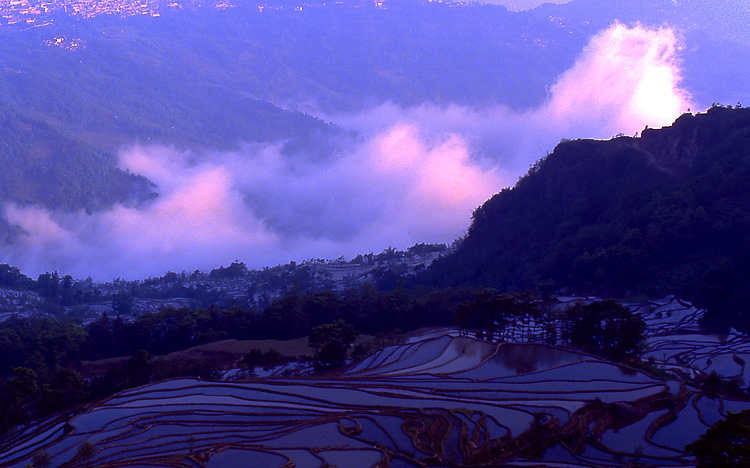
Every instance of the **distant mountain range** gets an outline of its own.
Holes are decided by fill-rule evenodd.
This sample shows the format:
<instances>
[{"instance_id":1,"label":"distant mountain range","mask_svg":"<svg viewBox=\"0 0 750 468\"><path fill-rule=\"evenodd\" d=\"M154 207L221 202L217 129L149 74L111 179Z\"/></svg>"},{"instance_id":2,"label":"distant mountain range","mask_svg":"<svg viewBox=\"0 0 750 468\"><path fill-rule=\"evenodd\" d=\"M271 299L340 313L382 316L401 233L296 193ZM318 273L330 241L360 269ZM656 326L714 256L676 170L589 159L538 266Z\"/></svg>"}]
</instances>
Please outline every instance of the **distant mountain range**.
<instances>
[{"instance_id":1,"label":"distant mountain range","mask_svg":"<svg viewBox=\"0 0 750 468\"><path fill-rule=\"evenodd\" d=\"M289 151L326 154L333 150L327 138L337 130L311 116L283 109L317 107L335 111L358 109L388 101L404 105L457 103L478 106L504 104L522 109L542 102L551 83L574 62L591 35L617 21L676 26L684 33L687 48L683 51L686 85L701 102L725 102L748 90L743 58L750 55L750 42L735 27L749 16L743 7L736 7L734 16L720 15L721 6L654 0L632 2L577 0L563 5L547 5L528 12L509 12L502 6L395 1L382 8L363 3L314 4L297 12L293 2L275 2L286 9L259 9L256 2L236 2L239 6L221 10L208 8L166 11L160 17L107 15L84 19L59 15L45 27L22 29L7 27L0 28L0 137L3 141L0 159L20 171L20 176L2 176L0 199L59 207L96 209L129 196L143 197L144 185L114 168L113 152L138 140L194 148L232 148L243 142L287 141ZM43 172L64 173L73 183L50 196L43 193L55 181L38 182ZM99 181L113 179L122 181L113 190ZM99 175L83 168L93 165L103 168ZM85 181L94 187L77 187Z\"/></svg>"},{"instance_id":2,"label":"distant mountain range","mask_svg":"<svg viewBox=\"0 0 750 468\"><path fill-rule=\"evenodd\" d=\"M284 10L259 12L256 5L225 10L202 9L168 13L157 18L101 16L85 19L60 16L47 26L27 29L0 27L0 161L5 169L0 176L0 200L67 210L84 209L96 211L117 202L136 202L154 195L148 181L116 168L116 152L125 145L158 143L195 151L235 149L246 143L261 142L284 143L286 154L324 157L336 151L336 142L346 137L340 129L288 106L300 108L310 103L332 109L351 109L391 100L401 103L442 102L492 103L501 100L519 105L543 98L545 83L570 64L568 60L544 60L547 52L522 35L514 17L500 6L452 9L438 4L407 9L312 8L303 12ZM548 24L544 34L557 37L575 49L584 41ZM535 29L545 22L534 20Z\"/></svg>"}]
</instances>

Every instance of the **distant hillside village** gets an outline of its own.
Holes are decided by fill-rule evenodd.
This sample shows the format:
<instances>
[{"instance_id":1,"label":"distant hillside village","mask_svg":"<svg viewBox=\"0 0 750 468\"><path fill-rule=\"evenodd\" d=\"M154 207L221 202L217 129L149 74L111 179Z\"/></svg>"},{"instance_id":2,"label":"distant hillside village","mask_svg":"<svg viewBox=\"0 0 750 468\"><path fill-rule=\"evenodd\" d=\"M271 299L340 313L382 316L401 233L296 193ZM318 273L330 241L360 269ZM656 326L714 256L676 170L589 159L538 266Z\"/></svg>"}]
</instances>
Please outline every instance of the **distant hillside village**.
<instances>
[{"instance_id":1,"label":"distant hillside village","mask_svg":"<svg viewBox=\"0 0 750 468\"><path fill-rule=\"evenodd\" d=\"M0 4L0 25L18 25L41 26L49 24L54 15L61 14L84 18L89 18L101 15L114 15L124 17L140 15L144 16L159 17L163 12L199 8L209 8L222 9L233 8L242 3L250 4L257 7L260 12L287 8L291 10L300 11L309 6L342 6L346 2L338 1L311 0L288 5L282 0L269 2L241 0L237 1L227 0L11 0L10 2ZM356 7L369 7L386 8L393 1L374 0L370 1L356 0L345 5ZM470 3L435 0L434 3L444 3L454 5L473 5Z\"/></svg>"},{"instance_id":2,"label":"distant hillside village","mask_svg":"<svg viewBox=\"0 0 750 468\"><path fill-rule=\"evenodd\" d=\"M48 15L62 13L86 18L106 14L113 14L121 16L147 15L158 16L166 9L181 9L186 7L211 6L218 8L224 8L231 7L230 3L220 0L11 0L10 2L0 5L0 14L5 24L27 23L31 24L49 19Z\"/></svg>"},{"instance_id":3,"label":"distant hillside village","mask_svg":"<svg viewBox=\"0 0 750 468\"><path fill-rule=\"evenodd\" d=\"M0 265L0 321L13 317L29 317L62 316L78 318L88 322L106 314L131 319L146 313L154 313L166 308L199 307L248 307L262 310L275 299L290 291L304 292L326 290L341 292L368 282L378 286L394 287L399 279L418 273L430 265L433 261L451 250L444 245L418 244L404 251L389 248L378 254L359 255L350 261L342 258L334 260L314 259L250 271L242 261L214 269L207 273L199 271L176 273L171 271L160 277L131 281L118 279L105 283L96 283L90 279L76 280L69 276L60 276L57 272L41 274L36 281L26 277L17 268L7 265Z\"/></svg>"}]
</instances>

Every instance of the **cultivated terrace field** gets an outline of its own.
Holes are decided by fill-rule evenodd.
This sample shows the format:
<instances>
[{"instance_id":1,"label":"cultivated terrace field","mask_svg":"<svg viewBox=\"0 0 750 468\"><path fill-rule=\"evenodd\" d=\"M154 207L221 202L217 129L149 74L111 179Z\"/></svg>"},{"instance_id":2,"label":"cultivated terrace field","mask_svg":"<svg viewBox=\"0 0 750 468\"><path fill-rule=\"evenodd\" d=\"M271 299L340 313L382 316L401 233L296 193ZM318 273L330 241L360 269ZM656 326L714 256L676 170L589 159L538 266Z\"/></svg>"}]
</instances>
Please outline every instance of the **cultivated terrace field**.
<instances>
[{"instance_id":1,"label":"cultivated terrace field","mask_svg":"<svg viewBox=\"0 0 750 468\"><path fill-rule=\"evenodd\" d=\"M336 372L212 382L187 377L156 382L118 393L108 399L32 424L11 434L0 446L1 467L46 466L232 467L237 466L290 467L333 467L514 466L518 467L695 466L695 460L684 448L729 413L750 409L750 400L726 394L734 388L725 378L747 379L746 361L750 356L750 340L736 333L725 336L701 335L698 324L702 311L669 296L665 300L628 305L645 324L646 339L640 354L645 360L630 359L631 365L623 365L579 350L534 342L550 338L544 324L531 318L509 322L504 330L480 331L457 328L432 328L406 335L400 344L387 347ZM556 309L583 308L601 303L593 299L559 298ZM476 339L477 334L494 341ZM506 341L497 344L500 333Z\"/></svg>"}]
</instances>

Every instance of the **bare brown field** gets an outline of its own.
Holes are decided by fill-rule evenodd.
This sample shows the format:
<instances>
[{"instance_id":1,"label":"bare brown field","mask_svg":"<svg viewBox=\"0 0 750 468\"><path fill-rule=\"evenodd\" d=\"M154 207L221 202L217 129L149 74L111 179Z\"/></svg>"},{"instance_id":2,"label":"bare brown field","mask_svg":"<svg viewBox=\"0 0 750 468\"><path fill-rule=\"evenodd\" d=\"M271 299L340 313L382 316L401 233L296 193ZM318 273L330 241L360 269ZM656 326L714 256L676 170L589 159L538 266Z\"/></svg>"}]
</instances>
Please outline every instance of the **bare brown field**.
<instances>
[{"instance_id":1,"label":"bare brown field","mask_svg":"<svg viewBox=\"0 0 750 468\"><path fill-rule=\"evenodd\" d=\"M311 356L314 351L308 345L308 337L303 337L291 340L243 340L229 339L206 344L154 357L155 364L163 364L171 362L182 362L191 361L204 362L218 369L225 369L237 364L245 355L253 349L258 349L264 353L272 349L284 356L290 357ZM131 357L125 356L93 361L82 361L82 372L86 375L102 375L112 368L122 366ZM358 343L373 341L374 336L364 335L359 338Z\"/></svg>"}]
</instances>

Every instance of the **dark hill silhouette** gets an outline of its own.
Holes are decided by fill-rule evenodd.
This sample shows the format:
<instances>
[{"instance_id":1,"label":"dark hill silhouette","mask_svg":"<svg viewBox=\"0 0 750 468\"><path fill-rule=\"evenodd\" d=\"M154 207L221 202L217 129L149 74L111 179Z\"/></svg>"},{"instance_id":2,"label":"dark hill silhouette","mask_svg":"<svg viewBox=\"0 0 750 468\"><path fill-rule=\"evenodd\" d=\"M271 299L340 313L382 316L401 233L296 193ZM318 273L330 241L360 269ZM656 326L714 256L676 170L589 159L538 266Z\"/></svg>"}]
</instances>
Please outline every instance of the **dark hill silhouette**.
<instances>
[{"instance_id":1,"label":"dark hill silhouette","mask_svg":"<svg viewBox=\"0 0 750 468\"><path fill-rule=\"evenodd\" d=\"M682 116L669 128L644 130L641 138L621 137L606 141L579 140L561 142L550 155L536 164L513 188L500 192L475 211L471 227L455 253L435 262L420 280L438 286L467 284L517 290L535 287L546 289L566 288L572 292L625 296L640 294L653 295L675 293L709 308L708 323L748 328L742 315L750 286L750 128L750 109L715 107L704 114Z\"/></svg>"}]
</instances>

